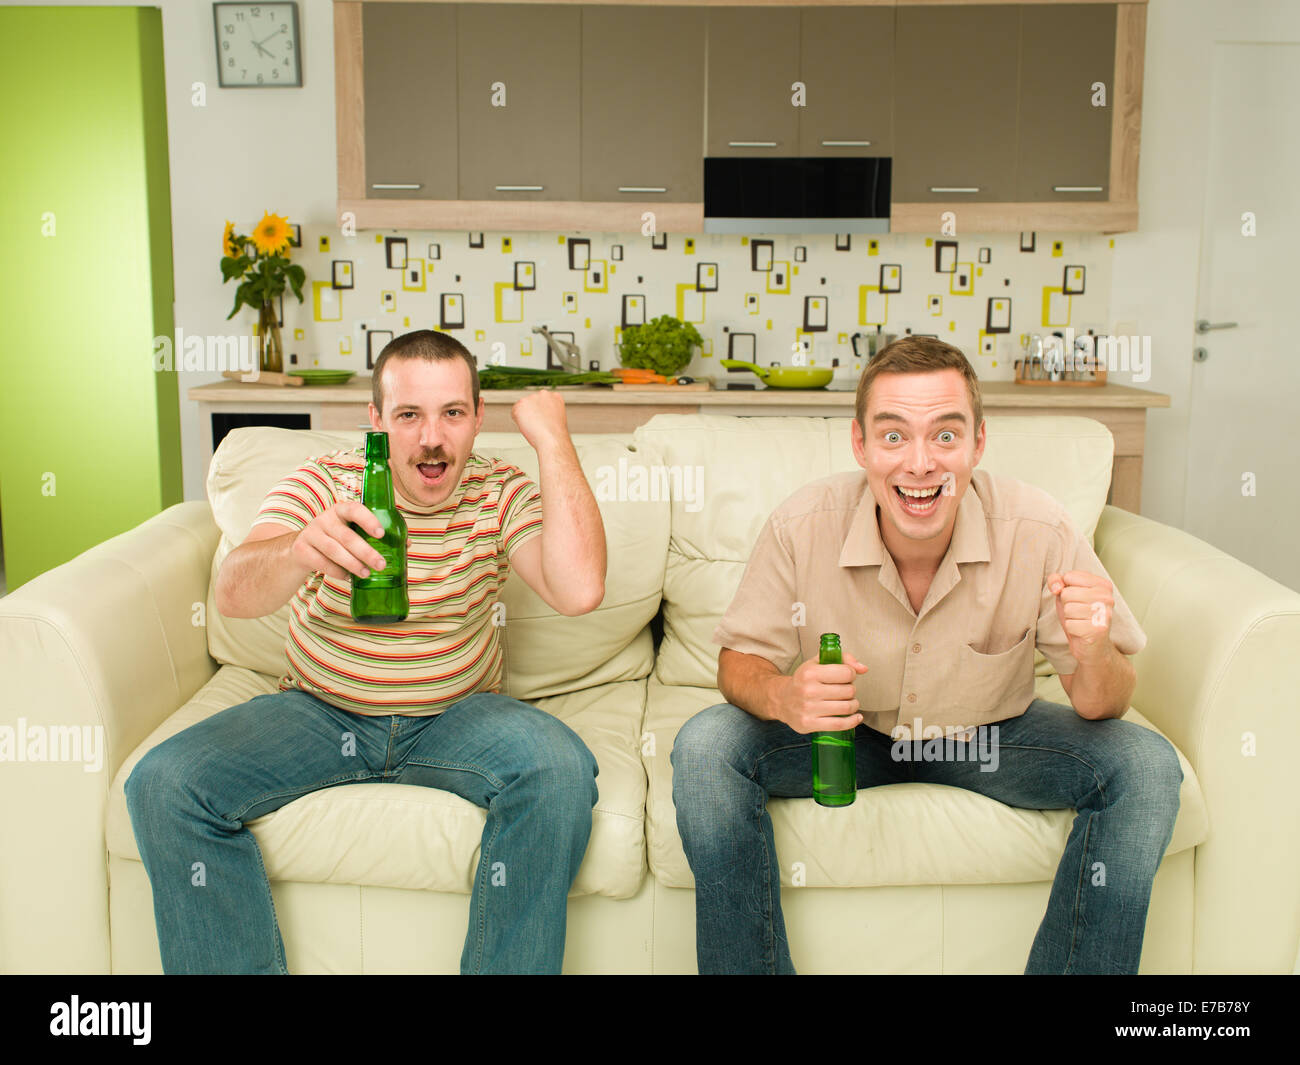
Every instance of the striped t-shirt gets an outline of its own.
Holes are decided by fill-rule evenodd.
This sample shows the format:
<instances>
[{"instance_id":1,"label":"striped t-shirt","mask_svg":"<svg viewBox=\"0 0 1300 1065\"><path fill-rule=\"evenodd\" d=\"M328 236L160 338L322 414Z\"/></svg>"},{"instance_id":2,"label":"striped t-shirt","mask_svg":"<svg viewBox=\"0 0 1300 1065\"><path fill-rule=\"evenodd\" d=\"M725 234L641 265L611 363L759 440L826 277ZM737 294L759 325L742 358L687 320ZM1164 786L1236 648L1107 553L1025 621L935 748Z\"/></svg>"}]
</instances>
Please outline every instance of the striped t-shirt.
<instances>
[{"instance_id":1,"label":"striped t-shirt","mask_svg":"<svg viewBox=\"0 0 1300 1065\"><path fill-rule=\"evenodd\" d=\"M410 613L403 622L378 625L356 622L350 614L351 583L313 572L290 601L290 624L286 650L288 665L278 690L301 689L341 709L369 715L434 715L475 692L500 690L503 674L499 611L493 609L509 571L508 556L542 530L541 501L537 485L516 466L471 453L452 496L435 507L422 507L404 498L394 478L395 499L408 527L407 579ZM253 524L276 523L298 531L336 502L360 501L365 449L361 447L310 459L286 477L267 495Z\"/></svg>"}]
</instances>

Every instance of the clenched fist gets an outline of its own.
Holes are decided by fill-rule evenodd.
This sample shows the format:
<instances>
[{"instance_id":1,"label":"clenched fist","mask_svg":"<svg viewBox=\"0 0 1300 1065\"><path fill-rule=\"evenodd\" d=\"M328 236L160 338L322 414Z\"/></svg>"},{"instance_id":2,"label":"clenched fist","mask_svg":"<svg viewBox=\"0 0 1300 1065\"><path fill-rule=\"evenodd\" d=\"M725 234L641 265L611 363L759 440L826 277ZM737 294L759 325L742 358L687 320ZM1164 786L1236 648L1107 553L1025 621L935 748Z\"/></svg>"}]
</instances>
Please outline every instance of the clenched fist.
<instances>
[{"instance_id":1,"label":"clenched fist","mask_svg":"<svg viewBox=\"0 0 1300 1065\"><path fill-rule=\"evenodd\" d=\"M1112 581L1086 571L1071 571L1064 574L1052 573L1047 576L1047 587L1056 597L1056 608L1059 622L1068 639L1070 652L1077 662L1103 659L1110 651L1110 633L1114 602Z\"/></svg>"},{"instance_id":2,"label":"clenched fist","mask_svg":"<svg viewBox=\"0 0 1300 1065\"><path fill-rule=\"evenodd\" d=\"M523 397L513 405L511 415L524 438L536 451L560 441L569 440L564 400L556 390L537 390Z\"/></svg>"}]
</instances>

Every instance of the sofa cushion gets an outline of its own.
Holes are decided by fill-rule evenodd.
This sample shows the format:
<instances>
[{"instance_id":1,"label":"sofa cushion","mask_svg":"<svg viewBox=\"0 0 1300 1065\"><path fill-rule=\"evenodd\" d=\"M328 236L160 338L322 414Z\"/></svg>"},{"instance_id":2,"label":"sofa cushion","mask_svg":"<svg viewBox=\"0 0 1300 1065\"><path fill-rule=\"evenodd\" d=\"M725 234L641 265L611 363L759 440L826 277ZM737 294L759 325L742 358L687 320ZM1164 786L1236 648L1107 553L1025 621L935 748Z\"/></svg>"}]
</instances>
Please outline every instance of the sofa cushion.
<instances>
[{"instance_id":1,"label":"sofa cushion","mask_svg":"<svg viewBox=\"0 0 1300 1065\"><path fill-rule=\"evenodd\" d=\"M663 464L671 469L704 466L703 505L692 508L686 501L674 498L664 589L664 637L656 664L656 674L664 684L712 687L716 682L718 646L712 643L712 634L735 594L754 543L769 514L800 486L830 474L858 469L850 445L851 418L754 418L660 414L633 433L636 448L646 462ZM1088 418L988 416L986 449L979 468L1024 480L1051 493L1068 511L1074 524L1091 540L1108 493L1114 441L1107 427ZM1035 651L1035 670L1040 676L1053 673L1045 658Z\"/></svg>"},{"instance_id":2,"label":"sofa cushion","mask_svg":"<svg viewBox=\"0 0 1300 1065\"><path fill-rule=\"evenodd\" d=\"M506 692L524 701L612 682L645 677L651 669L653 652L648 623L658 611L667 550L668 504L662 501L621 498L617 492L602 492L598 501L606 533L608 560L605 598L596 612L570 619L551 610L520 578L508 579L500 597L505 609ZM248 668L277 679L284 673L289 604L260 619L225 618L216 610L213 588L222 561L247 535L263 499L279 480L309 457L363 443L363 433L293 430L260 426L235 430L225 437L213 457L207 480L208 496L222 537L213 560L207 607L209 649L217 662ZM582 467L592 485L609 484L611 471L642 464L623 436L596 434L573 437ZM537 455L518 433L480 433L475 442L475 451L513 463L535 480L539 477Z\"/></svg>"},{"instance_id":3,"label":"sofa cushion","mask_svg":"<svg viewBox=\"0 0 1300 1065\"><path fill-rule=\"evenodd\" d=\"M470 894L487 813L450 791L404 784L366 783L332 787L308 794L247 824L260 848L270 880L384 886ZM644 680L598 685L576 693L534 701L535 706L558 717L581 737L598 761L598 797L588 849L569 894L628 898L635 895L645 875L644 814L646 781L638 746L645 688ZM105 835L109 854L138 861L140 857L124 798L124 783L145 753L160 742L221 710L275 690L274 681L254 671L226 665L189 701L158 727L127 759L112 782Z\"/></svg>"},{"instance_id":4,"label":"sofa cushion","mask_svg":"<svg viewBox=\"0 0 1300 1065\"><path fill-rule=\"evenodd\" d=\"M792 862L803 861L806 887L871 887L889 885L981 884L1052 881L1075 816L1072 810L1039 811L1015 808L963 788L921 783L883 785L861 790L857 802L830 815L811 799L773 798L768 802L784 885L792 887ZM649 681L643 755L649 780L646 828L649 867L659 884L693 889L694 883L677 828L669 756L677 733L687 720L706 708L725 701L714 688L664 686L653 677ZM1180 750L1178 757L1184 778L1180 790L1180 808L1167 854L1174 854L1204 842L1209 836L1208 813L1202 790L1191 766ZM1037 697L1069 705L1057 676L1037 680ZM1160 733L1140 712L1130 709L1124 718Z\"/></svg>"}]
</instances>

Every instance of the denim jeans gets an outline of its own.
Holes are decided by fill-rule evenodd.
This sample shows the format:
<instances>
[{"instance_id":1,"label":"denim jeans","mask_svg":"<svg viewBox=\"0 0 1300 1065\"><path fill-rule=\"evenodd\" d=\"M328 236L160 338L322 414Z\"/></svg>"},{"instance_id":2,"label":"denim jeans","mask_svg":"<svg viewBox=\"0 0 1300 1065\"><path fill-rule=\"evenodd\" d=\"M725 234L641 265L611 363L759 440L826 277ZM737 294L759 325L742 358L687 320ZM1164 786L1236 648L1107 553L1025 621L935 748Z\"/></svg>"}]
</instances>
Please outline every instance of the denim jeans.
<instances>
[{"instance_id":1,"label":"denim jeans","mask_svg":"<svg viewBox=\"0 0 1300 1065\"><path fill-rule=\"evenodd\" d=\"M434 716L367 716L343 711L303 691L293 690L260 696L220 712L157 745L141 759L124 785L129 814L152 890L164 972L286 974L285 952L258 843L244 824L319 789L355 783L388 782L426 786L452 792L487 810L460 968L462 973L559 973L564 955L567 895L586 850L597 796L597 762L581 739L560 719L526 704L495 693L476 693ZM203 863L201 880L194 872L196 862Z\"/></svg>"},{"instance_id":2,"label":"denim jeans","mask_svg":"<svg viewBox=\"0 0 1300 1065\"><path fill-rule=\"evenodd\" d=\"M918 781L968 788L1010 806L1031 809L1071 808L1077 811L1024 972L1029 973L1135 974L1138 969L1153 878L1172 835L1182 774L1173 745L1149 729L1120 719L1086 720L1069 707L1036 698L1022 716L997 722L997 759L921 761L922 742L907 743L912 760L895 759L891 737L861 724L854 731L858 790L886 784ZM794 973L780 903L780 871L767 798L812 796L810 738L780 722L760 720L729 703L704 710L682 726L670 755L677 824L696 883L697 956L700 973ZM1097 862L1104 863L1104 887L1095 875Z\"/></svg>"}]
</instances>

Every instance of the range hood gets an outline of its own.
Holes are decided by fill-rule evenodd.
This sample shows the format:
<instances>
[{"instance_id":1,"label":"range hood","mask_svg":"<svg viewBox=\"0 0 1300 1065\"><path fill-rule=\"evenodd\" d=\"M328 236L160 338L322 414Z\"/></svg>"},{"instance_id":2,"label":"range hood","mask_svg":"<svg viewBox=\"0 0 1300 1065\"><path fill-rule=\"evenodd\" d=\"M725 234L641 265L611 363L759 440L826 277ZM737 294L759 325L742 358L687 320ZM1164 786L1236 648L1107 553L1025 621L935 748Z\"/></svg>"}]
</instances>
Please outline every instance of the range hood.
<instances>
[{"instance_id":1,"label":"range hood","mask_svg":"<svg viewBox=\"0 0 1300 1065\"><path fill-rule=\"evenodd\" d=\"M704 175L704 233L889 233L891 157L706 157Z\"/></svg>"}]
</instances>

